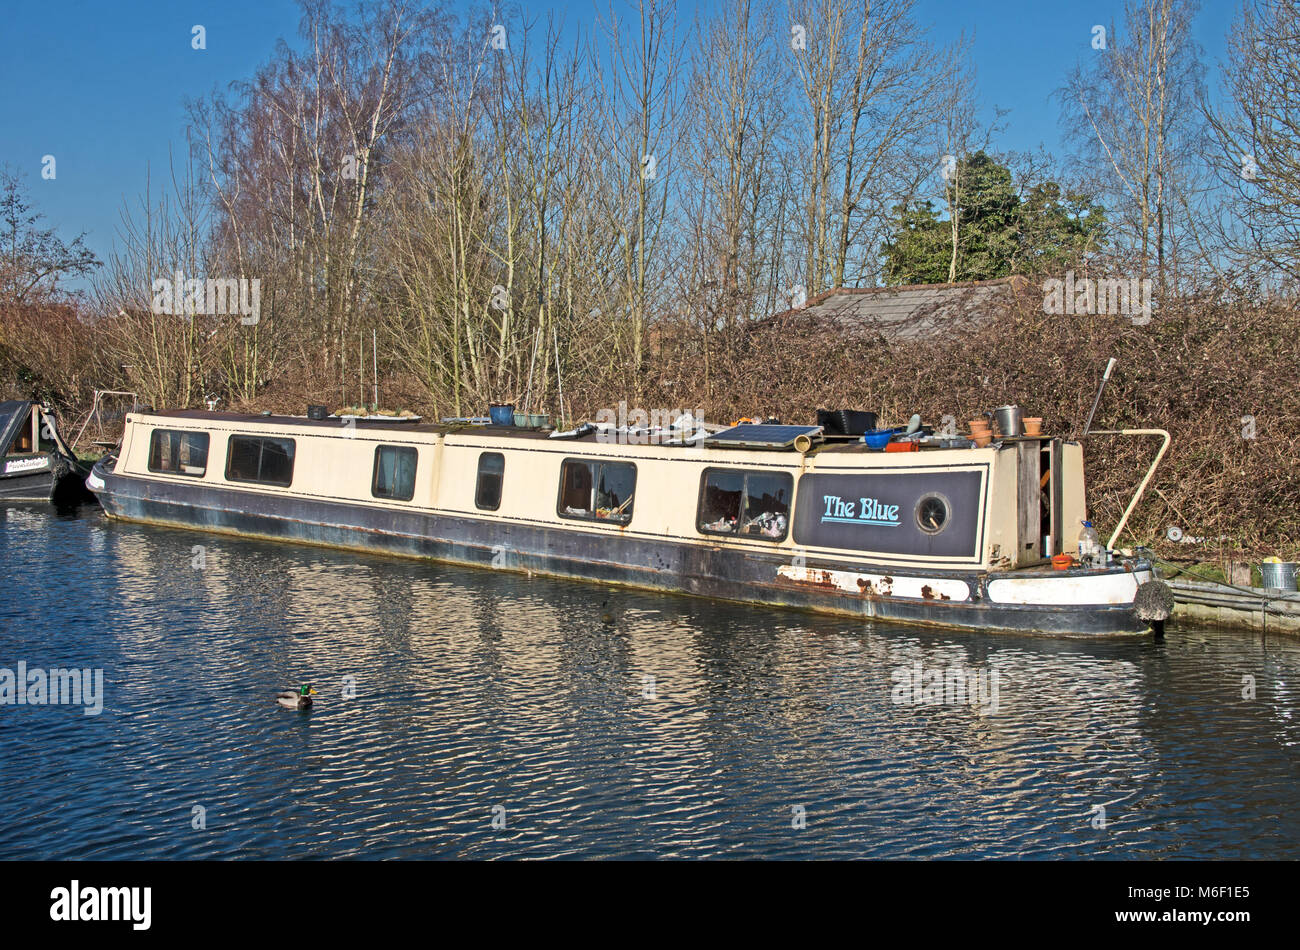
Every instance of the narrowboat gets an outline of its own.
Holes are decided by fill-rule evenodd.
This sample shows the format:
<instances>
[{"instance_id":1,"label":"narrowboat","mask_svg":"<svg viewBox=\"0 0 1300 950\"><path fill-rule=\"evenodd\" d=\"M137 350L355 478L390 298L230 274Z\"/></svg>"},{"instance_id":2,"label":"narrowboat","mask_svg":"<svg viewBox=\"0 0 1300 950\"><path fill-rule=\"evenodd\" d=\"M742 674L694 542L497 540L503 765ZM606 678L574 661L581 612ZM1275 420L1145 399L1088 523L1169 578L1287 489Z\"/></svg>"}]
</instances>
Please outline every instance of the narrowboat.
<instances>
[{"instance_id":1,"label":"narrowboat","mask_svg":"<svg viewBox=\"0 0 1300 950\"><path fill-rule=\"evenodd\" d=\"M31 401L13 400L0 403L0 501L29 501L71 504L90 499L84 481L89 473L60 435L53 410Z\"/></svg>"},{"instance_id":2,"label":"narrowboat","mask_svg":"<svg viewBox=\"0 0 1300 950\"><path fill-rule=\"evenodd\" d=\"M87 483L110 518L411 556L852 616L967 629L1078 635L1144 632L1133 601L1140 586L1154 581L1151 562L1102 551L1091 561L1061 570L1050 558L1072 549L1086 513L1082 445L1059 437L1018 437L975 448L942 440L913 451L876 451L860 440L833 439L819 427L740 425L720 431L646 430L589 423L568 432L467 423L428 424L185 411L129 413L120 450L97 463Z\"/></svg>"}]
</instances>

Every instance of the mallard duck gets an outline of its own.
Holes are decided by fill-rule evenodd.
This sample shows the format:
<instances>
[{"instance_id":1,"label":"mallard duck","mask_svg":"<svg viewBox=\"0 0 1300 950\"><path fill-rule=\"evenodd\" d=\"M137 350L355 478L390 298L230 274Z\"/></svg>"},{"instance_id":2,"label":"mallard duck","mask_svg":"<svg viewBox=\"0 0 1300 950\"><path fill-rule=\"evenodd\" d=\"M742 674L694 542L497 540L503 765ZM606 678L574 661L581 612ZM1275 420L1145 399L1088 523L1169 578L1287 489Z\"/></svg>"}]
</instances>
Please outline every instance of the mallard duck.
<instances>
[{"instance_id":1,"label":"mallard duck","mask_svg":"<svg viewBox=\"0 0 1300 950\"><path fill-rule=\"evenodd\" d=\"M287 709L306 710L311 708L313 704L312 696L318 694L310 684L302 685L299 692L287 691L277 694L277 701L279 705Z\"/></svg>"}]
</instances>

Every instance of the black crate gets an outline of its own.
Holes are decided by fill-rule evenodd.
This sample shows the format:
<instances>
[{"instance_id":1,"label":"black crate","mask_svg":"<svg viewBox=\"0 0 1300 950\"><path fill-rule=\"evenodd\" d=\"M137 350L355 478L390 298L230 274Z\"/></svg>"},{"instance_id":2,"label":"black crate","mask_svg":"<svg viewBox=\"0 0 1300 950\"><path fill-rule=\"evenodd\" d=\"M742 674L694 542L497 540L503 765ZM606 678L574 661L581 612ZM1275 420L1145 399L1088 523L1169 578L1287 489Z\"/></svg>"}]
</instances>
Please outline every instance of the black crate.
<instances>
[{"instance_id":1,"label":"black crate","mask_svg":"<svg viewBox=\"0 0 1300 950\"><path fill-rule=\"evenodd\" d=\"M823 427L825 434L838 435L858 436L877 428L877 413L853 410L833 410L817 409L817 424Z\"/></svg>"}]
</instances>

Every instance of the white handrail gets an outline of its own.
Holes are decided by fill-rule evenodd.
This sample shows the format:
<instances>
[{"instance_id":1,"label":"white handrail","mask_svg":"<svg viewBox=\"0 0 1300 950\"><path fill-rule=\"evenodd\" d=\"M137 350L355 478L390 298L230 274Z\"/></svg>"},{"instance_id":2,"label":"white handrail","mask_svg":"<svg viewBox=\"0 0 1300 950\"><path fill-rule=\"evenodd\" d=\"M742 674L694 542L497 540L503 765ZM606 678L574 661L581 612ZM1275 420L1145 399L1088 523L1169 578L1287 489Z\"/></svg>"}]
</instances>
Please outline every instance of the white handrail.
<instances>
[{"instance_id":1,"label":"white handrail","mask_svg":"<svg viewBox=\"0 0 1300 950\"><path fill-rule=\"evenodd\" d=\"M1143 479L1106 545L1106 550L1113 550L1115 542L1126 525L1129 518L1142 496L1155 471L1171 443L1171 436L1168 431L1161 429L1127 429L1123 430L1095 430L1087 434L1091 436L1100 435L1157 435L1163 437L1163 442L1146 475Z\"/></svg>"}]
</instances>

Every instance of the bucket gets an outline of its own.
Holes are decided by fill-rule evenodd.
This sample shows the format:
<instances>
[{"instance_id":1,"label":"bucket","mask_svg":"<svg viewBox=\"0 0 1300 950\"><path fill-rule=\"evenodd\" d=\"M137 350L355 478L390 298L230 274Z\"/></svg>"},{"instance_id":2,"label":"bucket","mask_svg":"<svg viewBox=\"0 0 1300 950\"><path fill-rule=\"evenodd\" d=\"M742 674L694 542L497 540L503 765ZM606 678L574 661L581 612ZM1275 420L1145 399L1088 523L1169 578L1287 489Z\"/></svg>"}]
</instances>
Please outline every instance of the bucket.
<instances>
[{"instance_id":1,"label":"bucket","mask_svg":"<svg viewBox=\"0 0 1300 950\"><path fill-rule=\"evenodd\" d=\"M1261 586L1264 588L1297 591L1297 566L1295 562L1275 562L1265 562L1260 565L1261 579Z\"/></svg>"},{"instance_id":2,"label":"bucket","mask_svg":"<svg viewBox=\"0 0 1300 950\"><path fill-rule=\"evenodd\" d=\"M998 408L994 413L995 423L1000 436L1006 438L1022 436L1024 432L1020 407L1013 405L1008 405Z\"/></svg>"},{"instance_id":3,"label":"bucket","mask_svg":"<svg viewBox=\"0 0 1300 950\"><path fill-rule=\"evenodd\" d=\"M501 426L510 426L514 424L514 407L511 403L504 405L490 405L489 412L491 424Z\"/></svg>"}]
</instances>

